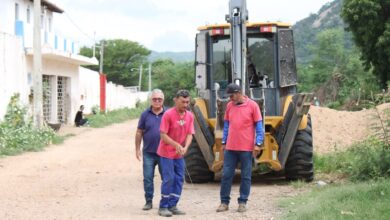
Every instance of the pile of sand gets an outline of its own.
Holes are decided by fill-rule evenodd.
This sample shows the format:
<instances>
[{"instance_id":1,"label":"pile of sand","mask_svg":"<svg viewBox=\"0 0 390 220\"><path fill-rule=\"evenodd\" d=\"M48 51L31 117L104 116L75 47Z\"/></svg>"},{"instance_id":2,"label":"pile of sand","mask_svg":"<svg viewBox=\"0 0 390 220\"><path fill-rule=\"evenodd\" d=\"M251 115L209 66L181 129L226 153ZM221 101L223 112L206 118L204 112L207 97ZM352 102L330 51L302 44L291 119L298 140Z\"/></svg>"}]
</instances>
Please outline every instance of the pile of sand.
<instances>
[{"instance_id":1,"label":"pile of sand","mask_svg":"<svg viewBox=\"0 0 390 220\"><path fill-rule=\"evenodd\" d=\"M390 109L390 102L379 106L375 109L364 110L355 112L343 111L339 111L323 107L311 106L309 113L311 114L313 131L313 139L314 151L321 154L331 152L337 150L344 150L352 144L365 139L369 136L374 134L375 130L374 127L380 126L380 122L377 111L378 111L383 119L385 109Z\"/></svg>"}]
</instances>

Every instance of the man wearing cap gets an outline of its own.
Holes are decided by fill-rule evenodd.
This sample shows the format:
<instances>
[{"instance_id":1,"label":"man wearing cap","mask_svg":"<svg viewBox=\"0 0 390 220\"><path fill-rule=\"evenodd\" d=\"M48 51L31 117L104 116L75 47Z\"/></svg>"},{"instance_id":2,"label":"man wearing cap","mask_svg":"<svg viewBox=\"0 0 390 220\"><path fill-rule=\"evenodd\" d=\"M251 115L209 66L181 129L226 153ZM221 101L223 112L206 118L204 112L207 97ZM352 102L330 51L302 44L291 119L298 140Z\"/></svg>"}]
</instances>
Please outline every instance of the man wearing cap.
<instances>
[{"instance_id":1,"label":"man wearing cap","mask_svg":"<svg viewBox=\"0 0 390 220\"><path fill-rule=\"evenodd\" d=\"M240 195L238 199L238 212L246 212L246 205L250 192L252 169L252 158L257 156L260 152L264 137L262 125L262 118L258 104L241 93L241 87L231 82L227 87L226 93L230 96L230 101L227 105L224 120L224 125L222 141L222 146L224 149L224 162L222 174L220 193L221 204L216 211L219 212L227 211L229 209L230 195L233 178L238 162L241 162L241 172Z\"/></svg>"},{"instance_id":2,"label":"man wearing cap","mask_svg":"<svg viewBox=\"0 0 390 220\"><path fill-rule=\"evenodd\" d=\"M184 181L185 162L183 156L187 151L192 141L192 136L194 133L194 118L192 113L187 110L190 102L189 92L186 90L179 90L174 98L175 106L167 111L163 116L160 129L161 140L157 152L160 157L160 162L162 170L162 177L161 194L160 207L158 213L160 216L169 217L173 215L181 215L186 214L177 208L177 204L180 198Z\"/></svg>"}]
</instances>

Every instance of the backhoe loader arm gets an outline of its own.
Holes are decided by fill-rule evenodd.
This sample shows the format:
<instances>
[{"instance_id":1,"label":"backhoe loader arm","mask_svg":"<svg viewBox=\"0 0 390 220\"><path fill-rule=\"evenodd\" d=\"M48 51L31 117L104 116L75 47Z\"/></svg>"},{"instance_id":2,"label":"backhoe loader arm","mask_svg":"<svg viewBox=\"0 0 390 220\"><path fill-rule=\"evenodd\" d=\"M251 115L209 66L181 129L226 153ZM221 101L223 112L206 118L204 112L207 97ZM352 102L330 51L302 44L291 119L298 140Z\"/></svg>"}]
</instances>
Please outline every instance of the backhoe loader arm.
<instances>
[{"instance_id":1,"label":"backhoe loader arm","mask_svg":"<svg viewBox=\"0 0 390 220\"><path fill-rule=\"evenodd\" d=\"M230 37L232 45L232 52L231 56L232 62L232 76L233 82L241 86L243 95L245 94L246 70L246 23L248 19L248 13L246 5L246 0L229 0L229 13L226 17L226 21L230 24Z\"/></svg>"}]
</instances>

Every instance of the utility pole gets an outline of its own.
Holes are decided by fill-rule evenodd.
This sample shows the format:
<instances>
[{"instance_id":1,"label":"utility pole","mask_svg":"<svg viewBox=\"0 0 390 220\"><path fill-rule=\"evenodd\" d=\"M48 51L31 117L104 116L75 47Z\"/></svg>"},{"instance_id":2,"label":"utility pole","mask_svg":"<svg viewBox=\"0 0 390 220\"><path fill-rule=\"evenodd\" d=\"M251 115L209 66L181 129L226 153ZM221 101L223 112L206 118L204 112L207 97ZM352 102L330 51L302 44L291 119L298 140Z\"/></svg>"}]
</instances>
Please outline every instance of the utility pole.
<instances>
[{"instance_id":1,"label":"utility pole","mask_svg":"<svg viewBox=\"0 0 390 220\"><path fill-rule=\"evenodd\" d=\"M139 91L141 91L141 85L142 77L143 67L141 63L139 70L140 71L139 76Z\"/></svg>"},{"instance_id":2,"label":"utility pole","mask_svg":"<svg viewBox=\"0 0 390 220\"><path fill-rule=\"evenodd\" d=\"M151 64L149 61L149 65L148 69L149 75L148 73L149 77L148 90L150 93L151 89Z\"/></svg>"},{"instance_id":3,"label":"utility pole","mask_svg":"<svg viewBox=\"0 0 390 220\"><path fill-rule=\"evenodd\" d=\"M96 39L95 41L96 37L96 32L94 32L94 38L93 51L93 57L95 57L96 43Z\"/></svg>"},{"instance_id":4,"label":"utility pole","mask_svg":"<svg viewBox=\"0 0 390 220\"><path fill-rule=\"evenodd\" d=\"M104 48L104 42L102 39L100 49L100 62L99 73L102 74L103 74L103 64Z\"/></svg>"},{"instance_id":5,"label":"utility pole","mask_svg":"<svg viewBox=\"0 0 390 220\"><path fill-rule=\"evenodd\" d=\"M42 108L43 104L42 77L42 67L41 44L41 0L34 0L34 15L33 50L33 116L34 126L37 128L41 128L43 125L43 113Z\"/></svg>"}]
</instances>

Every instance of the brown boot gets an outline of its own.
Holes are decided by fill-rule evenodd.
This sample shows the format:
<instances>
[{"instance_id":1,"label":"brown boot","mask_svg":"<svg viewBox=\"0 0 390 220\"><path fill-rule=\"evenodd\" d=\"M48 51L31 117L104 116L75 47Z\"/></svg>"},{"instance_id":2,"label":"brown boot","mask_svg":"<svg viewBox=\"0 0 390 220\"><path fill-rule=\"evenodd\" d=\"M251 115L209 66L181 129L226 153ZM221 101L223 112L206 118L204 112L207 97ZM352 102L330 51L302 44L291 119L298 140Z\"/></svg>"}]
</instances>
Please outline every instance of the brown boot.
<instances>
[{"instance_id":1,"label":"brown boot","mask_svg":"<svg viewBox=\"0 0 390 220\"><path fill-rule=\"evenodd\" d=\"M159 208L158 213L160 216L166 217L170 217L172 216L172 212L167 209L169 208Z\"/></svg>"},{"instance_id":2,"label":"brown boot","mask_svg":"<svg viewBox=\"0 0 390 220\"><path fill-rule=\"evenodd\" d=\"M175 206L167 209L171 212L172 212L173 215L185 215L185 212L184 212L180 210Z\"/></svg>"},{"instance_id":3,"label":"brown boot","mask_svg":"<svg viewBox=\"0 0 390 220\"><path fill-rule=\"evenodd\" d=\"M221 203L219 207L217 208L216 212L221 212L228 211L229 208L228 205L229 204Z\"/></svg>"},{"instance_id":4,"label":"brown boot","mask_svg":"<svg viewBox=\"0 0 390 220\"><path fill-rule=\"evenodd\" d=\"M246 210L246 204L242 203L239 203L239 205L237 211L243 213L241 212L246 212L247 208Z\"/></svg>"}]
</instances>

